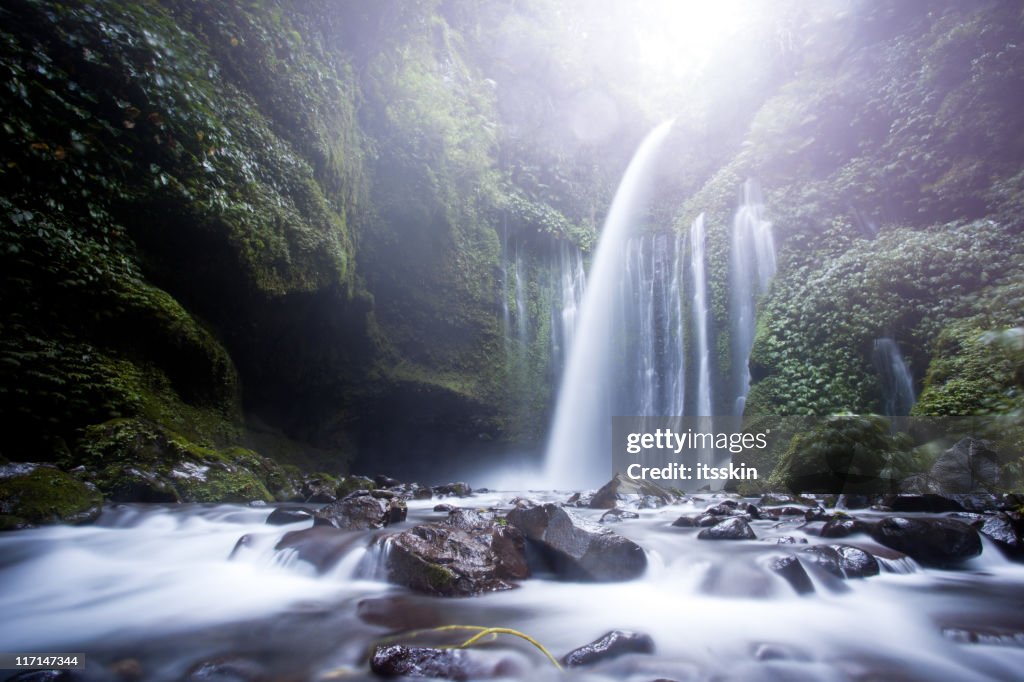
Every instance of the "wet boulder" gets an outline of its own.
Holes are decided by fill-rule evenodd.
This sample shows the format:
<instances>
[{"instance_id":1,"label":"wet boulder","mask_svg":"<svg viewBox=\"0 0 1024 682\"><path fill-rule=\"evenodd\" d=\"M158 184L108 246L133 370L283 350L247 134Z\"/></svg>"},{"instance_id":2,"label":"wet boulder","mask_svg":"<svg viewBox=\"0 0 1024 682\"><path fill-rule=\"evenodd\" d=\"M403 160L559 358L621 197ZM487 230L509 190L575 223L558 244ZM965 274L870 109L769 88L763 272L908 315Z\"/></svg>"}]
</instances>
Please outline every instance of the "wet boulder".
<instances>
[{"instance_id":1,"label":"wet boulder","mask_svg":"<svg viewBox=\"0 0 1024 682\"><path fill-rule=\"evenodd\" d=\"M578 667L591 665L612 659L627 654L654 654L655 647L652 638L646 634L617 630L607 633L598 639L574 650L565 655L562 659L562 663L567 667Z\"/></svg>"},{"instance_id":2,"label":"wet boulder","mask_svg":"<svg viewBox=\"0 0 1024 682\"><path fill-rule=\"evenodd\" d=\"M877 560L869 553L859 548L840 544L831 545L816 545L806 548L802 552L807 559L827 572L839 578L863 578L878 575L881 570Z\"/></svg>"},{"instance_id":3,"label":"wet boulder","mask_svg":"<svg viewBox=\"0 0 1024 682\"><path fill-rule=\"evenodd\" d=\"M629 479L621 474L617 475L598 490L590 500L589 507L596 509L610 509L623 505L629 505L641 508L655 508L671 504L676 500L676 496L667 490L649 481Z\"/></svg>"},{"instance_id":4,"label":"wet boulder","mask_svg":"<svg viewBox=\"0 0 1024 682\"><path fill-rule=\"evenodd\" d=\"M647 564L646 555L640 546L606 528L578 516L573 512L551 503L532 507L518 506L510 511L507 517L509 523L520 529L527 539L537 547L544 560L556 574L569 579L592 581L617 581L634 579L645 571Z\"/></svg>"},{"instance_id":5,"label":"wet boulder","mask_svg":"<svg viewBox=\"0 0 1024 682\"><path fill-rule=\"evenodd\" d=\"M611 524L618 523L624 520L636 519L640 516L635 512L619 508L615 508L607 511L600 517L599 522L603 524Z\"/></svg>"},{"instance_id":6,"label":"wet boulder","mask_svg":"<svg viewBox=\"0 0 1024 682\"><path fill-rule=\"evenodd\" d=\"M493 671L476 659L470 651L462 649L447 649L424 647L412 647L401 645L386 645L376 647L370 661L370 668L376 674L383 677L406 677L435 678L458 681L491 676Z\"/></svg>"},{"instance_id":7,"label":"wet boulder","mask_svg":"<svg viewBox=\"0 0 1024 682\"><path fill-rule=\"evenodd\" d=\"M890 517L882 520L872 527L871 536L876 542L908 555L922 564L934 566L943 566L954 565L981 553L982 547L978 532L969 525L957 520L948 518L918 518Z\"/></svg>"},{"instance_id":8,"label":"wet boulder","mask_svg":"<svg viewBox=\"0 0 1024 682\"><path fill-rule=\"evenodd\" d=\"M311 528L287 532L275 546L276 551L294 551L299 559L311 564L318 573L324 573L334 566L351 550L358 544L366 541L359 534L346 532L330 526L315 526ZM246 543L249 536L243 536L233 551L233 555Z\"/></svg>"},{"instance_id":9,"label":"wet boulder","mask_svg":"<svg viewBox=\"0 0 1024 682\"><path fill-rule=\"evenodd\" d=\"M697 527L697 517L689 516L679 516L671 525L674 527L681 527L688 528Z\"/></svg>"},{"instance_id":10,"label":"wet boulder","mask_svg":"<svg viewBox=\"0 0 1024 682\"><path fill-rule=\"evenodd\" d=\"M275 508L267 518L265 523L269 525L285 525L313 520L314 514L312 510L304 508Z\"/></svg>"},{"instance_id":11,"label":"wet boulder","mask_svg":"<svg viewBox=\"0 0 1024 682\"><path fill-rule=\"evenodd\" d=\"M859 533L867 533L870 529L870 524L852 517L846 516L837 516L828 520L822 528L820 533L821 537L828 538L840 538Z\"/></svg>"},{"instance_id":12,"label":"wet boulder","mask_svg":"<svg viewBox=\"0 0 1024 682\"><path fill-rule=\"evenodd\" d=\"M525 554L525 540L519 531L500 522L489 522L481 526L466 522L466 516L454 523L418 525L392 538L388 555L388 573L391 581L421 592L445 596L464 596L516 587L514 580L526 578L530 575Z\"/></svg>"},{"instance_id":13,"label":"wet boulder","mask_svg":"<svg viewBox=\"0 0 1024 682\"><path fill-rule=\"evenodd\" d=\"M396 499L384 499L370 495L352 494L327 506L314 513L314 526L328 526L344 530L361 530L374 529L403 521L406 517L407 509L403 501Z\"/></svg>"},{"instance_id":14,"label":"wet boulder","mask_svg":"<svg viewBox=\"0 0 1024 682\"><path fill-rule=\"evenodd\" d=\"M300 495L303 501L309 503L332 503L337 500L338 482L336 479L326 474L316 474L306 477L300 491Z\"/></svg>"},{"instance_id":15,"label":"wet boulder","mask_svg":"<svg viewBox=\"0 0 1024 682\"><path fill-rule=\"evenodd\" d=\"M595 491L588 491L584 492L574 492L566 502L565 506L581 508L589 508L595 493Z\"/></svg>"},{"instance_id":16,"label":"wet boulder","mask_svg":"<svg viewBox=\"0 0 1024 682\"><path fill-rule=\"evenodd\" d=\"M799 594L809 594L815 591L813 584L805 569L797 557L792 555L785 555L769 559L768 564L769 570L783 579Z\"/></svg>"},{"instance_id":17,"label":"wet boulder","mask_svg":"<svg viewBox=\"0 0 1024 682\"><path fill-rule=\"evenodd\" d=\"M402 482L394 478L384 475L378 475L373 478L374 485L378 488L394 488L402 485Z\"/></svg>"},{"instance_id":18,"label":"wet boulder","mask_svg":"<svg viewBox=\"0 0 1024 682\"><path fill-rule=\"evenodd\" d=\"M704 529L697 535L698 539L705 540L743 540L756 539L756 535L746 520L740 517L730 517L710 527Z\"/></svg>"},{"instance_id":19,"label":"wet boulder","mask_svg":"<svg viewBox=\"0 0 1024 682\"><path fill-rule=\"evenodd\" d=\"M1021 523L1008 514L1000 512L986 514L970 513L953 514L956 518L970 525L997 544L1003 552L1012 558L1024 556L1024 545L1020 532Z\"/></svg>"}]
</instances>

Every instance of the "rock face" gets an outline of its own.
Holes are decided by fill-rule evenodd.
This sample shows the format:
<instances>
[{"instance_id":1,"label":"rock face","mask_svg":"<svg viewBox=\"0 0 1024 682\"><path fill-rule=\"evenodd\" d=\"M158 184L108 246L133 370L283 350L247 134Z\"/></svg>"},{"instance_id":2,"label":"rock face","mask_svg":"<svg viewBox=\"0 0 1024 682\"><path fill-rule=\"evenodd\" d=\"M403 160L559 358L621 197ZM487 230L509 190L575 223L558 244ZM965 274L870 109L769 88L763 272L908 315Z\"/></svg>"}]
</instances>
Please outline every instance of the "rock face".
<instances>
[{"instance_id":1,"label":"rock face","mask_svg":"<svg viewBox=\"0 0 1024 682\"><path fill-rule=\"evenodd\" d=\"M988 441L967 437L958 442L935 461L930 471L930 477L943 493L964 493L989 490L1000 479L1000 467L997 454L991 449Z\"/></svg>"},{"instance_id":2,"label":"rock face","mask_svg":"<svg viewBox=\"0 0 1024 682\"><path fill-rule=\"evenodd\" d=\"M530 574L525 552L525 541L521 533L515 528L471 510L457 509L452 511L444 524L435 523L416 526L391 538L388 556L389 579L418 591L443 596L464 596L516 587L514 580L527 578Z\"/></svg>"},{"instance_id":3,"label":"rock face","mask_svg":"<svg viewBox=\"0 0 1024 682\"><path fill-rule=\"evenodd\" d=\"M532 507L520 506L508 512L508 522L518 528L540 551L542 556L557 574L568 579L591 581L617 581L634 579L644 572L647 562L643 549L633 542L613 532L609 529L576 516L573 512L551 503Z\"/></svg>"},{"instance_id":4,"label":"rock face","mask_svg":"<svg viewBox=\"0 0 1024 682\"><path fill-rule=\"evenodd\" d=\"M746 520L740 517L730 517L712 526L706 528L697 535L698 539L705 540L745 540L756 539L756 535Z\"/></svg>"},{"instance_id":5,"label":"rock face","mask_svg":"<svg viewBox=\"0 0 1024 682\"><path fill-rule=\"evenodd\" d=\"M329 526L343 530L361 530L374 529L402 521L406 518L407 509L404 502L398 499L388 499L366 494L357 494L364 491L358 491L343 499L328 505L314 514L314 526Z\"/></svg>"},{"instance_id":6,"label":"rock face","mask_svg":"<svg viewBox=\"0 0 1024 682\"><path fill-rule=\"evenodd\" d=\"M577 667L590 665L630 653L651 654L655 649L653 639L645 634L616 630L607 633L595 641L571 651L562 658L563 664L567 667Z\"/></svg>"},{"instance_id":7,"label":"rock face","mask_svg":"<svg viewBox=\"0 0 1024 682\"><path fill-rule=\"evenodd\" d=\"M442 649L422 647L410 647L399 645L377 646L370 661L370 668L374 673L383 677L411 677L438 678L452 680L463 680L488 675L487 668L474 661L469 651L457 649Z\"/></svg>"},{"instance_id":8,"label":"rock face","mask_svg":"<svg viewBox=\"0 0 1024 682\"><path fill-rule=\"evenodd\" d=\"M871 535L874 540L886 546L908 555L923 564L935 566L943 566L955 564L980 554L982 550L981 542L976 530L963 522L946 518L919 518L889 517L881 521L872 528Z\"/></svg>"},{"instance_id":9,"label":"rock face","mask_svg":"<svg viewBox=\"0 0 1024 682\"><path fill-rule=\"evenodd\" d=\"M648 481L627 479L622 474L618 474L598 490L589 501L589 507L597 509L613 509L620 503L633 505L638 508L655 508L672 503L676 498L673 494L657 485Z\"/></svg>"}]
</instances>

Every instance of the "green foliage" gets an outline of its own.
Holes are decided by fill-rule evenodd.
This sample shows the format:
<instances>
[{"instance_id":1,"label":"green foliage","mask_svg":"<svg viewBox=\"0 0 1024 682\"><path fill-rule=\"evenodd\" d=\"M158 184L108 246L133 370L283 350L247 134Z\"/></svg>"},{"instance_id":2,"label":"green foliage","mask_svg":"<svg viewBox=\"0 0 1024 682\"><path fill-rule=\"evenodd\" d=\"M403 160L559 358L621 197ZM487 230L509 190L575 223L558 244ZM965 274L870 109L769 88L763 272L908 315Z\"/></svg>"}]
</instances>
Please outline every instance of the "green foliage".
<instances>
[{"instance_id":1,"label":"green foliage","mask_svg":"<svg viewBox=\"0 0 1024 682\"><path fill-rule=\"evenodd\" d=\"M102 495L68 474L50 466L38 466L29 472L0 479L0 530L19 527L25 524L42 524L58 522L73 522L83 520L102 503Z\"/></svg>"},{"instance_id":2,"label":"green foliage","mask_svg":"<svg viewBox=\"0 0 1024 682\"><path fill-rule=\"evenodd\" d=\"M845 492L880 492L892 490L905 476L915 472L907 444L902 437L889 435L889 421L877 416L848 416L841 415L828 418L811 430L795 434L769 480L769 488L785 487L795 493L810 492L840 493Z\"/></svg>"}]
</instances>

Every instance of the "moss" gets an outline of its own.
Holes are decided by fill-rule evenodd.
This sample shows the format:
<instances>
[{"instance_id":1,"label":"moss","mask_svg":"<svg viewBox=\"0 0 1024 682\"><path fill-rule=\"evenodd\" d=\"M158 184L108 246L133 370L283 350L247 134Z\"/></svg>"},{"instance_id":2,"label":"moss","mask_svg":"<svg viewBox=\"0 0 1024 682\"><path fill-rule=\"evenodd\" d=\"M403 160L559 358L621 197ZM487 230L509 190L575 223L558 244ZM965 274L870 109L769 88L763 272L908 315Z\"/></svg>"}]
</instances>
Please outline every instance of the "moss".
<instances>
[{"instance_id":1,"label":"moss","mask_svg":"<svg viewBox=\"0 0 1024 682\"><path fill-rule=\"evenodd\" d=\"M457 574L450 569L439 564L428 562L423 562L423 575L429 587L429 589L439 594L446 594L450 592L458 577Z\"/></svg>"},{"instance_id":2,"label":"moss","mask_svg":"<svg viewBox=\"0 0 1024 682\"><path fill-rule=\"evenodd\" d=\"M23 523L39 524L62 522L80 522L94 517L103 501L102 495L68 474L48 466L38 466L27 474L0 479L0 527L14 528Z\"/></svg>"}]
</instances>

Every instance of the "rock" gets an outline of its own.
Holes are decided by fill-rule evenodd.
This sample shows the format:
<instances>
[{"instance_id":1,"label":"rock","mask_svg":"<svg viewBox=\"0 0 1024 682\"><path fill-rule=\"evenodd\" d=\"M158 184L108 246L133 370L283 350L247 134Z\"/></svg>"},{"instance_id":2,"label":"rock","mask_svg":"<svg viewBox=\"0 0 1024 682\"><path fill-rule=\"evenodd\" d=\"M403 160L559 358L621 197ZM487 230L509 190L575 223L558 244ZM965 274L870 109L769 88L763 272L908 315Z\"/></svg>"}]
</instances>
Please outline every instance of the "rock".
<instances>
[{"instance_id":1,"label":"rock","mask_svg":"<svg viewBox=\"0 0 1024 682\"><path fill-rule=\"evenodd\" d=\"M456 483L451 483L439 486L435 486L432 490L434 496L441 497L448 497L452 496L461 498L470 496L472 493L472 489L468 484L461 482Z\"/></svg>"},{"instance_id":2,"label":"rock","mask_svg":"<svg viewBox=\"0 0 1024 682\"><path fill-rule=\"evenodd\" d=\"M266 519L266 524L271 525L284 525L312 520L315 514L312 510L303 508L275 508Z\"/></svg>"},{"instance_id":3,"label":"rock","mask_svg":"<svg viewBox=\"0 0 1024 682\"><path fill-rule=\"evenodd\" d=\"M754 532L745 519L738 517L731 517L712 526L703 530L697 535L698 539L705 540L741 540L756 539Z\"/></svg>"},{"instance_id":4,"label":"rock","mask_svg":"<svg viewBox=\"0 0 1024 682\"><path fill-rule=\"evenodd\" d=\"M370 668L376 674L383 677L412 677L435 678L459 681L489 676L491 671L472 657L470 651L461 649L443 649L423 647L409 647L401 645L377 646L370 660Z\"/></svg>"},{"instance_id":5,"label":"rock","mask_svg":"<svg viewBox=\"0 0 1024 682\"><path fill-rule=\"evenodd\" d=\"M863 578L878 575L880 571L880 567L875 557L861 549L847 545L834 544L832 545L815 545L802 550L805 556L809 557L812 562L838 578Z\"/></svg>"},{"instance_id":6,"label":"rock","mask_svg":"<svg viewBox=\"0 0 1024 682\"><path fill-rule=\"evenodd\" d=\"M823 508L819 506L804 511L804 519L808 522L827 520L833 517Z\"/></svg>"},{"instance_id":7,"label":"rock","mask_svg":"<svg viewBox=\"0 0 1024 682\"><path fill-rule=\"evenodd\" d=\"M595 641L571 651L562 658L562 663L567 667L577 667L591 665L627 654L651 654L655 651L654 643L651 637L645 634L616 630L607 633Z\"/></svg>"},{"instance_id":8,"label":"rock","mask_svg":"<svg viewBox=\"0 0 1024 682\"><path fill-rule=\"evenodd\" d=\"M433 512L442 512L447 513L457 508L450 504L438 504L433 507Z\"/></svg>"},{"instance_id":9,"label":"rock","mask_svg":"<svg viewBox=\"0 0 1024 682\"><path fill-rule=\"evenodd\" d=\"M718 516L730 516L734 514L735 510L735 505L729 505L724 503L709 507L704 510L704 514L708 514Z\"/></svg>"},{"instance_id":10,"label":"rock","mask_svg":"<svg viewBox=\"0 0 1024 682\"><path fill-rule=\"evenodd\" d=\"M845 516L838 516L828 520L822 528L820 533L821 537L828 538L842 538L857 533L868 533L871 526L867 523L851 517Z\"/></svg>"},{"instance_id":11,"label":"rock","mask_svg":"<svg viewBox=\"0 0 1024 682\"><path fill-rule=\"evenodd\" d=\"M635 512L619 508L615 508L606 512L600 517L599 522L603 524L616 523L629 519L638 519L640 515Z\"/></svg>"},{"instance_id":12,"label":"rock","mask_svg":"<svg viewBox=\"0 0 1024 682\"><path fill-rule=\"evenodd\" d=\"M649 481L629 479L620 474L617 475L598 490L590 500L589 507L596 509L613 509L621 503L637 505L646 504L651 506L639 508L657 508L674 502L676 498L672 493Z\"/></svg>"},{"instance_id":13,"label":"rock","mask_svg":"<svg viewBox=\"0 0 1024 682\"><path fill-rule=\"evenodd\" d=\"M896 512L924 512L937 513L964 510L961 504L954 499L936 494L901 494L884 497L882 501L884 505L889 507Z\"/></svg>"},{"instance_id":14,"label":"rock","mask_svg":"<svg viewBox=\"0 0 1024 682\"><path fill-rule=\"evenodd\" d=\"M551 503L540 506L514 508L507 515L508 522L520 529L528 540L535 544L556 574L566 578L593 581L609 581L630 580L642 574L647 566L646 555L638 545L606 528L577 516L571 511Z\"/></svg>"},{"instance_id":15,"label":"rock","mask_svg":"<svg viewBox=\"0 0 1024 682\"><path fill-rule=\"evenodd\" d=\"M784 506L782 507L778 507L765 509L761 510L763 515L774 518L778 518L784 516L805 516L807 509L790 506Z\"/></svg>"},{"instance_id":16,"label":"rock","mask_svg":"<svg viewBox=\"0 0 1024 682\"><path fill-rule=\"evenodd\" d=\"M268 506L266 501L258 499L257 500L253 500L249 502L247 506L254 508L263 508Z\"/></svg>"},{"instance_id":17,"label":"rock","mask_svg":"<svg viewBox=\"0 0 1024 682\"><path fill-rule=\"evenodd\" d=\"M359 530L374 529L402 521L406 518L407 510L404 502L400 500L387 500L368 495L351 494L350 496L326 506L314 514L314 526L329 526L343 530Z\"/></svg>"},{"instance_id":18,"label":"rock","mask_svg":"<svg viewBox=\"0 0 1024 682\"><path fill-rule=\"evenodd\" d=\"M378 475L373 478L374 485L378 488L391 488L400 486L403 484L396 479L383 475Z\"/></svg>"},{"instance_id":19,"label":"rock","mask_svg":"<svg viewBox=\"0 0 1024 682\"><path fill-rule=\"evenodd\" d=\"M929 477L938 487L941 492L946 494L985 491L997 484L1000 478L1000 468L998 456L991 448L990 442L969 437L965 437L944 453L934 463L929 472Z\"/></svg>"},{"instance_id":20,"label":"rock","mask_svg":"<svg viewBox=\"0 0 1024 682\"><path fill-rule=\"evenodd\" d=\"M330 526L315 526L307 529L292 531L285 534L275 547L277 551L292 549L297 553L298 558L313 565L318 573L323 573L331 568L358 543L366 541L357 534L349 533ZM240 544L247 538L243 537Z\"/></svg>"},{"instance_id":21,"label":"rock","mask_svg":"<svg viewBox=\"0 0 1024 682\"><path fill-rule=\"evenodd\" d=\"M1013 557L1024 554L1024 548L1018 524L1008 514L1001 512L986 514L968 513L967 512L952 515L974 527L978 532L994 541L1006 555Z\"/></svg>"},{"instance_id":22,"label":"rock","mask_svg":"<svg viewBox=\"0 0 1024 682\"><path fill-rule=\"evenodd\" d=\"M759 507L799 504L813 506L817 503L812 499L805 497L781 493L765 493L760 499L758 503Z\"/></svg>"},{"instance_id":23,"label":"rock","mask_svg":"<svg viewBox=\"0 0 1024 682\"><path fill-rule=\"evenodd\" d=\"M789 535L785 535L773 538L764 538L762 541L782 545L797 544L807 544L807 538L799 538Z\"/></svg>"},{"instance_id":24,"label":"rock","mask_svg":"<svg viewBox=\"0 0 1024 682\"><path fill-rule=\"evenodd\" d=\"M699 527L711 527L722 521L726 517L722 517L717 515L704 513L695 518L695 525Z\"/></svg>"},{"instance_id":25,"label":"rock","mask_svg":"<svg viewBox=\"0 0 1024 682\"><path fill-rule=\"evenodd\" d=\"M770 560L769 570L784 579L799 594L807 594L815 591L811 580L803 566L796 556L787 555Z\"/></svg>"},{"instance_id":26,"label":"rock","mask_svg":"<svg viewBox=\"0 0 1024 682\"><path fill-rule=\"evenodd\" d=\"M326 477L312 476L305 479L300 492L304 502L311 503L334 503L337 499L338 482L332 478Z\"/></svg>"},{"instance_id":27,"label":"rock","mask_svg":"<svg viewBox=\"0 0 1024 682\"><path fill-rule=\"evenodd\" d=\"M258 663L249 659L231 656L223 656L197 663L192 666L182 678L182 682L262 682L267 679L267 671Z\"/></svg>"},{"instance_id":28,"label":"rock","mask_svg":"<svg viewBox=\"0 0 1024 682\"><path fill-rule=\"evenodd\" d=\"M356 606L356 614L363 622L373 625L381 626L394 631L402 631L429 628L441 625L444 621L444 611L436 599L417 595L400 594L361 599Z\"/></svg>"},{"instance_id":29,"label":"rock","mask_svg":"<svg viewBox=\"0 0 1024 682\"><path fill-rule=\"evenodd\" d=\"M671 525L674 527L686 527L688 528L697 526L697 517L687 516L679 516Z\"/></svg>"},{"instance_id":30,"label":"rock","mask_svg":"<svg viewBox=\"0 0 1024 682\"><path fill-rule=\"evenodd\" d=\"M486 516L477 511L463 508L455 508L449 512L448 517L445 522L450 525L463 530L470 531L477 529L485 529L490 528L494 520L494 514L489 512Z\"/></svg>"},{"instance_id":31,"label":"rock","mask_svg":"<svg viewBox=\"0 0 1024 682\"><path fill-rule=\"evenodd\" d=\"M591 490L586 492L576 492L566 501L565 506L568 506L580 508L589 508L595 493Z\"/></svg>"},{"instance_id":32,"label":"rock","mask_svg":"<svg viewBox=\"0 0 1024 682\"><path fill-rule=\"evenodd\" d=\"M484 528L462 529L451 524L422 524L392 537L388 559L389 580L424 593L446 596L464 596L486 592L515 588L514 580L529 577L529 570L525 555L525 540L517 530L498 523L489 524Z\"/></svg>"},{"instance_id":33,"label":"rock","mask_svg":"<svg viewBox=\"0 0 1024 682\"><path fill-rule=\"evenodd\" d=\"M335 494L338 499L344 498L354 491L361 490L369 490L375 488L375 484L372 479L364 476L347 476L338 483Z\"/></svg>"},{"instance_id":34,"label":"rock","mask_svg":"<svg viewBox=\"0 0 1024 682\"><path fill-rule=\"evenodd\" d=\"M0 530L14 530L39 524L62 523L77 524L90 523L100 516L103 497L94 486L80 481L74 477L48 464L18 463L3 465L0 469Z\"/></svg>"},{"instance_id":35,"label":"rock","mask_svg":"<svg viewBox=\"0 0 1024 682\"><path fill-rule=\"evenodd\" d=\"M976 530L963 522L947 518L920 518L888 517L877 523L871 530L871 536L877 542L908 555L922 564L937 566L953 565L980 554L982 550L981 542Z\"/></svg>"},{"instance_id":36,"label":"rock","mask_svg":"<svg viewBox=\"0 0 1024 682\"><path fill-rule=\"evenodd\" d=\"M752 504L747 504L745 508L745 513L753 519L758 520L762 518L762 513L760 509L756 506Z\"/></svg>"}]
</instances>

